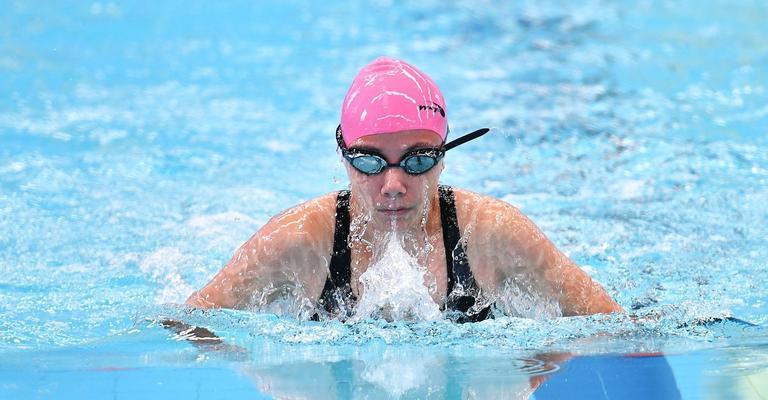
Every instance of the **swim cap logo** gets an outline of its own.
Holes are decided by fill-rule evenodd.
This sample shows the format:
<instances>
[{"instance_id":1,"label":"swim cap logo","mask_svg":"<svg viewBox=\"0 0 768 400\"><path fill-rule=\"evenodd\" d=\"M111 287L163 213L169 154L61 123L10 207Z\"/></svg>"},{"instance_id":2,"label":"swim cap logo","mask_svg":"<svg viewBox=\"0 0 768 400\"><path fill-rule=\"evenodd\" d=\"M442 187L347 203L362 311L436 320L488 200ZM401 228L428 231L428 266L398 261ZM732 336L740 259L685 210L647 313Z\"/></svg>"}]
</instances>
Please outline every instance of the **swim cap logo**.
<instances>
[{"instance_id":1,"label":"swim cap logo","mask_svg":"<svg viewBox=\"0 0 768 400\"><path fill-rule=\"evenodd\" d=\"M442 117L445 118L445 112L443 108L438 104L433 102L432 104L434 104L432 106L428 105L419 105L418 107L419 111L428 109L433 111L434 112L439 112Z\"/></svg>"}]
</instances>

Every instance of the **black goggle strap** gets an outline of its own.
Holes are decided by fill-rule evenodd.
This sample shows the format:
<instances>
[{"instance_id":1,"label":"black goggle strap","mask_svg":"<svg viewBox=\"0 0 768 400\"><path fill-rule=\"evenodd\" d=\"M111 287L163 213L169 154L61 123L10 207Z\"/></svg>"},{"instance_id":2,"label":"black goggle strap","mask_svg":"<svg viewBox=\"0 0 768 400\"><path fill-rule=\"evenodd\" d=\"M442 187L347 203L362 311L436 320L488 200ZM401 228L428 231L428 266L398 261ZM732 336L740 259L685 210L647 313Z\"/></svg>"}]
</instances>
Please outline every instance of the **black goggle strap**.
<instances>
[{"instance_id":1,"label":"black goggle strap","mask_svg":"<svg viewBox=\"0 0 768 400\"><path fill-rule=\"evenodd\" d=\"M482 128L460 137L445 144L442 148L443 151L447 151L453 148L484 135L491 130L488 128Z\"/></svg>"},{"instance_id":2,"label":"black goggle strap","mask_svg":"<svg viewBox=\"0 0 768 400\"><path fill-rule=\"evenodd\" d=\"M346 152L346 146L344 141L343 138L342 132L341 125L339 124L336 130L336 138L338 147L344 152Z\"/></svg>"},{"instance_id":3,"label":"black goggle strap","mask_svg":"<svg viewBox=\"0 0 768 400\"><path fill-rule=\"evenodd\" d=\"M488 128L482 128L467 134L449 142L444 145L441 150L444 152L467 142L475 139L489 132L491 130ZM341 127L341 125L339 124L336 131L336 135L337 143L339 147L342 151L346 151L346 146L344 142Z\"/></svg>"}]
</instances>

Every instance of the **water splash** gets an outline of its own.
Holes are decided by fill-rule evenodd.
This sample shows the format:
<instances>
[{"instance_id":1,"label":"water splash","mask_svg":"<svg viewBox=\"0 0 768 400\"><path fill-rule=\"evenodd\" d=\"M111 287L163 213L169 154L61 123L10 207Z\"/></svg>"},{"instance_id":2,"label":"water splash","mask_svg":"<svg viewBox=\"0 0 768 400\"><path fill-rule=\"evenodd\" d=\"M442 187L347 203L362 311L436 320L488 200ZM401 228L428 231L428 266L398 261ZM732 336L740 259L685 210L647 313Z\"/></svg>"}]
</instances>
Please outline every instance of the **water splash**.
<instances>
[{"instance_id":1,"label":"water splash","mask_svg":"<svg viewBox=\"0 0 768 400\"><path fill-rule=\"evenodd\" d=\"M511 316L534 319L547 319L559 317L563 315L558 302L554 297L542 293L531 284L532 279L518 276L514 276L505 280L498 291L494 296L495 300L495 313L500 312L507 316Z\"/></svg>"},{"instance_id":2,"label":"water splash","mask_svg":"<svg viewBox=\"0 0 768 400\"><path fill-rule=\"evenodd\" d=\"M428 321L442 319L440 308L431 297L428 286L424 284L426 268L421 265L416 258L405 251L402 238L395 232L387 233L384 249L381 254L374 262L361 276L362 294L356 310L355 321L368 317L381 318L388 320L415 320Z\"/></svg>"},{"instance_id":3,"label":"water splash","mask_svg":"<svg viewBox=\"0 0 768 400\"><path fill-rule=\"evenodd\" d=\"M765 327L744 325L726 321L703 321L690 318L688 306L676 308L667 307L636 316L622 314L598 315L536 320L504 316L478 323L456 324L446 320L407 322L403 321L387 322L382 319L366 319L352 323L335 320L316 322L274 315L231 310L191 310L184 308L167 306L151 308L140 313L135 327L151 326L165 320L175 320L209 329L225 342L265 356L264 352L277 351L273 355L276 359L287 360L286 348L297 358L306 359L307 353L301 349L315 348L316 362L328 362L349 356L365 348L384 349L389 346L409 346L427 353L441 349L451 349L462 355L466 355L466 349L473 348L472 354L479 356L480 352L497 355L501 352L560 352L584 354L598 354L663 351L672 353L692 351L741 343L764 343L767 333ZM425 354L410 360L425 358ZM419 371L413 370L413 380ZM284 350L278 351L273 345Z\"/></svg>"}]
</instances>

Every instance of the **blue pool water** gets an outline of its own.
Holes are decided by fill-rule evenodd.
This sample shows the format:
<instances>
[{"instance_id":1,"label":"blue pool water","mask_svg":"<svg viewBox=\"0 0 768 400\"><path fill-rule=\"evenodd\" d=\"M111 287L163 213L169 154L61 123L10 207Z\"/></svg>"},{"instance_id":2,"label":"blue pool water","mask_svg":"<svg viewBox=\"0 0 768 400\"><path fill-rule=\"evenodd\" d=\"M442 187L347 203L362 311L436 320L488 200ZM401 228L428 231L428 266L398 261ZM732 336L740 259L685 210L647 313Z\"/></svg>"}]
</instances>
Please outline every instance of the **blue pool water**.
<instances>
[{"instance_id":1,"label":"blue pool water","mask_svg":"<svg viewBox=\"0 0 768 400\"><path fill-rule=\"evenodd\" d=\"M408 2L180 2L67 1L49 4L8 0L0 3L0 270L0 398L179 398L508 398L533 396L537 398L768 398L768 245L768 24L768 5L761 1L640 1ZM623 316L534 319L506 317L477 324L360 322L355 324L315 323L258 313L227 311L187 313L176 305L209 280L241 243L272 215L296 203L347 186L333 137L341 101L351 79L363 64L382 54L401 57L426 70L440 85L449 103L453 133L491 126L494 132L448 156L442 182L502 198L520 207L563 250L600 282L626 310L648 318L638 324ZM223 343L196 346L158 326L164 317L211 328ZM756 326L722 319L733 316Z\"/></svg>"}]
</instances>

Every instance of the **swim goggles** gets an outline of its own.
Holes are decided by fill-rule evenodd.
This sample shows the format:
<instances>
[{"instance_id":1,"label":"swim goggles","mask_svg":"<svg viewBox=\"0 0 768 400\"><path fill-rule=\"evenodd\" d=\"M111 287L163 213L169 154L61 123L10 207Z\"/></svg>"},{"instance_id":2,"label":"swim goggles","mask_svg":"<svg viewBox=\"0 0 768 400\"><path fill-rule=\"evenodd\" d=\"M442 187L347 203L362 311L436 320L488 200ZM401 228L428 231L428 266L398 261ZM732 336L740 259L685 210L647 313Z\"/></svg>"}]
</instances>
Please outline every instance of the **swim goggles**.
<instances>
[{"instance_id":1,"label":"swim goggles","mask_svg":"<svg viewBox=\"0 0 768 400\"><path fill-rule=\"evenodd\" d=\"M400 167L407 173L411 175L419 175L427 172L433 168L444 156L445 152L460 145L483 135L490 130L487 128L482 128L460 137L444 145L440 148L425 148L412 150L404 154L399 162L392 164L388 163L382 154L370 150L352 149L348 149L344 142L342 134L341 125L338 125L336 132L337 143L341 151L343 156L350 164L353 168L362 173L368 175L375 175L380 173L385 169L389 167Z\"/></svg>"}]
</instances>

